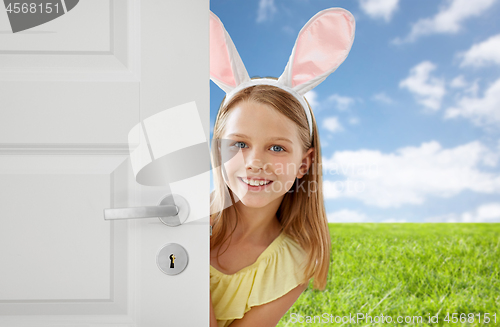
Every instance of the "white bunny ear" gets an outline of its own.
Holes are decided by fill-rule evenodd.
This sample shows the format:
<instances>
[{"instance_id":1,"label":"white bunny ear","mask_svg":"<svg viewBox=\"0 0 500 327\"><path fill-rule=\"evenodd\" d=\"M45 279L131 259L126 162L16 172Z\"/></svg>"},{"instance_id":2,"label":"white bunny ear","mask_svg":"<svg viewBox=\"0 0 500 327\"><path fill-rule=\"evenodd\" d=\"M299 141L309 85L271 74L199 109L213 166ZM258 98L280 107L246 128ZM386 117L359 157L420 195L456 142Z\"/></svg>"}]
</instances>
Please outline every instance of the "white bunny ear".
<instances>
[{"instance_id":1,"label":"white bunny ear","mask_svg":"<svg viewBox=\"0 0 500 327\"><path fill-rule=\"evenodd\" d=\"M303 95L318 85L337 69L347 56L354 40L355 22L353 15L347 10L340 8L330 8L320 12L310 19L300 31L297 39L286 67L278 82L291 88L301 95Z\"/></svg>"},{"instance_id":2,"label":"white bunny ear","mask_svg":"<svg viewBox=\"0 0 500 327\"><path fill-rule=\"evenodd\" d=\"M250 80L249 76L243 63L230 37L219 18L214 13L210 12L210 78L224 91L228 93L240 84Z\"/></svg>"}]
</instances>

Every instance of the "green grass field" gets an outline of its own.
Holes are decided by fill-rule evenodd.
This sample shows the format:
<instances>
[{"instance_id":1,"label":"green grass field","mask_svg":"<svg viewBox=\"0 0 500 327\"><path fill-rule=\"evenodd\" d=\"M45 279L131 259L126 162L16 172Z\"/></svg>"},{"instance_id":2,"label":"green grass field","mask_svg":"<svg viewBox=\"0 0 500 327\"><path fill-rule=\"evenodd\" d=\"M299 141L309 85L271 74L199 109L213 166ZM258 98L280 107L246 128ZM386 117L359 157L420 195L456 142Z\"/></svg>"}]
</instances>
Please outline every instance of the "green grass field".
<instances>
[{"instance_id":1,"label":"green grass field","mask_svg":"<svg viewBox=\"0 0 500 327\"><path fill-rule=\"evenodd\" d=\"M280 321L279 327L290 326L500 326L500 224L352 224L329 224L332 241L332 256L326 291L312 290L311 284ZM361 319L354 324L352 319L344 324L334 317L353 316L355 321L357 312L379 319L381 314L392 317L392 323L371 322ZM408 320L408 316L422 316L423 322L396 322L398 316ZM320 316L323 320L316 318L316 323L304 323L308 317ZM429 317L438 314L438 323L429 322ZM489 313L489 324L484 323L484 313ZM443 321L450 312L449 322ZM455 323L451 313L457 313ZM301 314L304 324L298 321ZM470 314L474 314L473 322Z\"/></svg>"}]
</instances>

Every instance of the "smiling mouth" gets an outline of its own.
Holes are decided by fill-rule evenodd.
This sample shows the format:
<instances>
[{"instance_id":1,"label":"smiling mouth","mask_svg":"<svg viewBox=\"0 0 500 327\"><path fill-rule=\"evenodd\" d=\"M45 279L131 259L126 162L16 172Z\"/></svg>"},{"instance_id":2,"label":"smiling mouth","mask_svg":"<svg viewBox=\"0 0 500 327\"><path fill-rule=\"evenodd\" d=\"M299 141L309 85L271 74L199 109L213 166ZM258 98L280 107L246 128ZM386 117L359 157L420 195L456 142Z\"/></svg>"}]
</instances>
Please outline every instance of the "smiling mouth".
<instances>
[{"instance_id":1,"label":"smiling mouth","mask_svg":"<svg viewBox=\"0 0 500 327\"><path fill-rule=\"evenodd\" d=\"M256 180L250 180L240 177L237 178L241 180L241 181L249 186L253 187L257 187L264 186L268 185L272 183L272 181Z\"/></svg>"}]
</instances>

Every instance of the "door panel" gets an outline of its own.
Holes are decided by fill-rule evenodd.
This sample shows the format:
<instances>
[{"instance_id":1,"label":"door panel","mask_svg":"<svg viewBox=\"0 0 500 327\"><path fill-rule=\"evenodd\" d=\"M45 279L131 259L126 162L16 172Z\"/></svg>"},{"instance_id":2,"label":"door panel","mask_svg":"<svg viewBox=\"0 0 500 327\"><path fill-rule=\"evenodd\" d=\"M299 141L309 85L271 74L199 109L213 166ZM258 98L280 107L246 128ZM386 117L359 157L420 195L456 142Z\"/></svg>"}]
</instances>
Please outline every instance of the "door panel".
<instances>
[{"instance_id":1,"label":"door panel","mask_svg":"<svg viewBox=\"0 0 500 327\"><path fill-rule=\"evenodd\" d=\"M208 326L209 272L209 162L204 151L198 158L193 151L155 154L151 160L161 160L165 175L175 175L164 158L170 154L171 162L206 161L206 173L183 174L183 179L152 186L139 184L136 179L138 172L131 159L130 131L151 117L187 103L194 102L193 123L174 116L164 123L166 129L175 126L202 136L182 147L199 146L209 138L209 115L208 0L181 1L85 0L60 18L24 32L14 34L0 33L0 245L0 326L141 326ZM177 193L188 200L190 207L188 222L178 227L165 226L158 218L104 221L103 210L109 208L155 206L166 194ZM189 264L180 275L169 276L160 271L156 262L157 253L166 243L178 243L188 251ZM175 148L176 138L164 137L162 149ZM0 30L7 30L6 16L3 6L0 10Z\"/></svg>"}]
</instances>

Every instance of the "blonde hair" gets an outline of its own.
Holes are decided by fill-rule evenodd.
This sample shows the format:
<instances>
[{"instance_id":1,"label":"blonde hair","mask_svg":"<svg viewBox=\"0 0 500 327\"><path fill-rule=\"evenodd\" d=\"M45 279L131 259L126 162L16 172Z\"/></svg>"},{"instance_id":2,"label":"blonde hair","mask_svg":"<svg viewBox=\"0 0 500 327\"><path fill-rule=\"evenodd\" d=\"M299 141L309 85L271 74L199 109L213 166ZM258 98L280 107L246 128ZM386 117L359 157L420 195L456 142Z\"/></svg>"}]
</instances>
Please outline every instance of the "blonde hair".
<instances>
[{"instance_id":1,"label":"blonde hair","mask_svg":"<svg viewBox=\"0 0 500 327\"><path fill-rule=\"evenodd\" d=\"M309 136L309 129L305 112L300 102L287 92L274 86L266 85L256 85L244 89L235 94L227 104L222 103L217 115L213 133L212 156L212 167L221 167L222 169L214 169L214 190L211 195L211 220L213 220L212 235L210 242L211 248L220 245L219 250L225 242L230 241L234 229L228 237L224 238L227 233L228 210L234 210L234 216L238 218L236 205L227 206L228 194L233 205L235 203L234 194L225 183L222 176L223 170L218 143L222 138L231 107L242 101L251 101L269 105L288 118L297 125L297 129L304 153L312 147L315 149L312 164L308 171L300 180L296 179L290 191L285 194L277 213L277 217L282 227L283 232L301 245L308 255L303 283L307 283L310 279L314 277L313 288L324 290L326 286L330 259L331 241L324 204L322 189L321 150L315 118L311 111L313 126L312 140ZM298 183L306 184L305 191L301 192ZM315 192L309 192L309 187L313 183L316 187Z\"/></svg>"}]
</instances>

